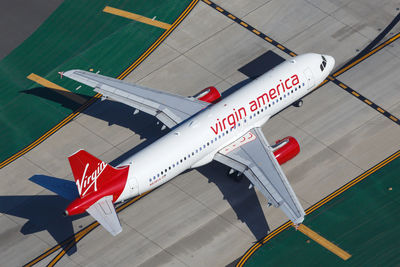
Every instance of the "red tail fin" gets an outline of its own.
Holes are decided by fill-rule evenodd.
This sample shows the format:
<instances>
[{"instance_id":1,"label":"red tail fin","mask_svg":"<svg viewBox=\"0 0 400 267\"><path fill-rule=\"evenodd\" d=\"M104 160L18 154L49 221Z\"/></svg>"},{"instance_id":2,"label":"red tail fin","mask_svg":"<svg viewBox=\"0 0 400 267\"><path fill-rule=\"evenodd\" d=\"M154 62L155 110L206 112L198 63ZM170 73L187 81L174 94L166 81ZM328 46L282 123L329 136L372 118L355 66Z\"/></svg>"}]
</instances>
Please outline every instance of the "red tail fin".
<instances>
[{"instance_id":1,"label":"red tail fin","mask_svg":"<svg viewBox=\"0 0 400 267\"><path fill-rule=\"evenodd\" d=\"M83 150L79 150L68 158L71 166L80 197L72 202L66 209L66 213L70 215L78 214L83 212L100 199L106 196L113 196L112 202L115 202L124 190L127 181L129 170L129 166L115 168L100 160Z\"/></svg>"},{"instance_id":2,"label":"red tail fin","mask_svg":"<svg viewBox=\"0 0 400 267\"><path fill-rule=\"evenodd\" d=\"M83 197L91 192L99 190L97 180L102 174L108 165L104 162L98 159L84 150L80 150L68 158L70 163L71 167L75 180L78 190L80 196Z\"/></svg>"},{"instance_id":3,"label":"red tail fin","mask_svg":"<svg viewBox=\"0 0 400 267\"><path fill-rule=\"evenodd\" d=\"M114 168L103 161L98 159L84 150L80 150L68 158L71 166L80 197L82 198L94 192L101 191L102 194L106 191L114 196L115 200L122 191L126 183L129 167L121 168Z\"/></svg>"}]
</instances>

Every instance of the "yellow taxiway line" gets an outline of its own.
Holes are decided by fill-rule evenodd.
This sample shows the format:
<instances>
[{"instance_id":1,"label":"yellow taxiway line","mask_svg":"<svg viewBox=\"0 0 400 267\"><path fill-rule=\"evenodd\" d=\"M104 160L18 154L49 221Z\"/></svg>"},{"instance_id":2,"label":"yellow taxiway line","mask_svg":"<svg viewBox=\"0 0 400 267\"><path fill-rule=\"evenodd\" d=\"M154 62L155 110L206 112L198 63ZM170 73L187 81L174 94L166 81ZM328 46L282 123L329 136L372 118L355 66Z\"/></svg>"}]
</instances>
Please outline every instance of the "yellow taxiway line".
<instances>
[{"instance_id":1,"label":"yellow taxiway line","mask_svg":"<svg viewBox=\"0 0 400 267\"><path fill-rule=\"evenodd\" d=\"M119 9L108 6L106 6L103 10L103 12L108 13L126 18L141 22L150 25L168 30L171 26L172 25L162 22L152 19L133 13Z\"/></svg>"},{"instance_id":2,"label":"yellow taxiway line","mask_svg":"<svg viewBox=\"0 0 400 267\"><path fill-rule=\"evenodd\" d=\"M56 92L80 104L86 103L87 99L75 94L68 90L56 84L49 81L48 80L33 73L32 73L26 77L29 79L47 88L53 89Z\"/></svg>"},{"instance_id":3,"label":"yellow taxiway line","mask_svg":"<svg viewBox=\"0 0 400 267\"><path fill-rule=\"evenodd\" d=\"M351 256L351 255L342 249L326 239L303 224L301 224L297 227L297 231L298 230L325 248L344 260L348 260Z\"/></svg>"}]
</instances>

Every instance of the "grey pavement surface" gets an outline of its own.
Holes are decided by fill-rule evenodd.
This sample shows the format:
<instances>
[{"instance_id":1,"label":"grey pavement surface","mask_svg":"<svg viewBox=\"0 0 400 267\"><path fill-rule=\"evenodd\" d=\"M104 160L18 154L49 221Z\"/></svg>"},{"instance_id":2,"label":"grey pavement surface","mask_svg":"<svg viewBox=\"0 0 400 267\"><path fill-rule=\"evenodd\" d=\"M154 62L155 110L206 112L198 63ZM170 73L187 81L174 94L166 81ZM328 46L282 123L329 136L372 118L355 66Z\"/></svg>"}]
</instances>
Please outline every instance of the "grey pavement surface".
<instances>
[{"instance_id":1,"label":"grey pavement surface","mask_svg":"<svg viewBox=\"0 0 400 267\"><path fill-rule=\"evenodd\" d=\"M0 60L2 59L17 47L35 31L51 14L64 0L36 0L32 1L28 0L0 0L0 36L2 36L0 43Z\"/></svg>"},{"instance_id":2,"label":"grey pavement surface","mask_svg":"<svg viewBox=\"0 0 400 267\"><path fill-rule=\"evenodd\" d=\"M100 227L85 237L59 262L59 266L224 266L236 260L255 242L287 220L279 209L267 206L267 202L258 192L248 189L248 181L235 182L226 177L227 168L216 162L206 166L186 172L143 198L119 214L123 227L123 233L114 237ZM163 134L155 119L142 113L132 117L132 109L111 101L97 102L70 123L37 147L0 171L0 227L0 266L21 266L93 221L89 216L64 218L60 215L68 202L28 181L34 175L46 175L73 180L67 156L82 147L101 159L114 163L135 152ZM400 148L400 127L331 82L304 98L302 108L290 107L274 117L264 125L263 130L269 142L291 135L299 141L302 153L282 167L305 209ZM125 80L183 95L192 95L211 84L224 91L248 78L237 70L270 49L284 58L288 56L200 1L197 6L164 43L132 73ZM218 4L285 45L296 53L315 52L333 55L339 67L369 43L398 12L399 4L395 1L384 1L379 4L372 0L340 1L268 1L218 0ZM396 42L338 78L395 115L400 116L400 87L397 78L400 74L400 43ZM52 256L37 264L44 267Z\"/></svg>"}]
</instances>

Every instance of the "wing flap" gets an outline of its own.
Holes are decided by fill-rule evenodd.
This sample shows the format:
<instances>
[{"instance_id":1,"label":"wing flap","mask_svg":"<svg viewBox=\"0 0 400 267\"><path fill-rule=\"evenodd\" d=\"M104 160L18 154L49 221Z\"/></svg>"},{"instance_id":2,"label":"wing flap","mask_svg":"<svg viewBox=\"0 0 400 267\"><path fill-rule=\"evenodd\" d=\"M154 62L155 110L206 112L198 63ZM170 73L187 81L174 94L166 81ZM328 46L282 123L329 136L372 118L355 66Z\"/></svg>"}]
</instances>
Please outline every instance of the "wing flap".
<instances>
[{"instance_id":1,"label":"wing flap","mask_svg":"<svg viewBox=\"0 0 400 267\"><path fill-rule=\"evenodd\" d=\"M305 214L303 209L273 153L260 128L253 128L250 132L256 136L255 140L251 141L224 155L220 152L216 154L215 159L220 162L243 173L260 192L276 207L280 207L292 222L296 224L301 223L304 219Z\"/></svg>"},{"instance_id":2,"label":"wing flap","mask_svg":"<svg viewBox=\"0 0 400 267\"><path fill-rule=\"evenodd\" d=\"M168 127L171 128L195 114L209 105L209 103L203 102L193 98L189 98L164 92L149 88L144 87L137 85L124 82L120 80L97 74L81 70L71 70L62 74L65 76L94 88L95 91L105 96L135 108L156 117Z\"/></svg>"},{"instance_id":3,"label":"wing flap","mask_svg":"<svg viewBox=\"0 0 400 267\"><path fill-rule=\"evenodd\" d=\"M86 211L104 227L108 231L114 236L118 234L122 231L122 228L119 220L114 206L112 202L113 197L111 196L106 196L100 199L87 209Z\"/></svg>"}]
</instances>

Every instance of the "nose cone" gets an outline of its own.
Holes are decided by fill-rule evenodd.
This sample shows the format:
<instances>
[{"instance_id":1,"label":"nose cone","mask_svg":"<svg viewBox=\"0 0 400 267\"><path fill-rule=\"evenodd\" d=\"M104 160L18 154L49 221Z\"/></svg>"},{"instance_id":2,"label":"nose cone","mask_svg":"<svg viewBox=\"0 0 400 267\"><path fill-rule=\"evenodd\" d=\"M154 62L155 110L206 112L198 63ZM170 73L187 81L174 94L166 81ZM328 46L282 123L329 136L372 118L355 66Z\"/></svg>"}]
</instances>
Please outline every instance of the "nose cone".
<instances>
[{"instance_id":1,"label":"nose cone","mask_svg":"<svg viewBox=\"0 0 400 267\"><path fill-rule=\"evenodd\" d=\"M327 61L327 65L326 69L328 70L328 74L329 72L330 74L333 69L335 65L335 60L332 56L326 55L325 56L325 57Z\"/></svg>"}]
</instances>

